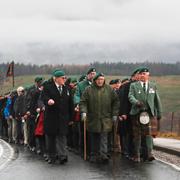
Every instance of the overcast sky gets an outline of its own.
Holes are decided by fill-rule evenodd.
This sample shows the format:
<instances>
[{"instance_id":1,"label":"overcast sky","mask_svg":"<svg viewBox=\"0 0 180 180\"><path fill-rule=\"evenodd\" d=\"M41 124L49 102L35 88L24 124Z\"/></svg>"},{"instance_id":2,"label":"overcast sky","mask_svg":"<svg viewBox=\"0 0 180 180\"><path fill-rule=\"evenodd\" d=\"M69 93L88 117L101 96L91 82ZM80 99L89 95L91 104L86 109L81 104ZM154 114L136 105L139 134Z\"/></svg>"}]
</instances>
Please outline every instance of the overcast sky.
<instances>
[{"instance_id":1,"label":"overcast sky","mask_svg":"<svg viewBox=\"0 0 180 180\"><path fill-rule=\"evenodd\" d=\"M60 59L62 63L85 63L80 57L86 57L89 62L95 59L102 61L108 59L114 61L120 60L129 61L140 61L147 60L154 61L173 62L180 61L180 0L0 0L0 62L9 62L13 58L16 62L35 63L41 64L46 63L59 63Z\"/></svg>"}]
</instances>

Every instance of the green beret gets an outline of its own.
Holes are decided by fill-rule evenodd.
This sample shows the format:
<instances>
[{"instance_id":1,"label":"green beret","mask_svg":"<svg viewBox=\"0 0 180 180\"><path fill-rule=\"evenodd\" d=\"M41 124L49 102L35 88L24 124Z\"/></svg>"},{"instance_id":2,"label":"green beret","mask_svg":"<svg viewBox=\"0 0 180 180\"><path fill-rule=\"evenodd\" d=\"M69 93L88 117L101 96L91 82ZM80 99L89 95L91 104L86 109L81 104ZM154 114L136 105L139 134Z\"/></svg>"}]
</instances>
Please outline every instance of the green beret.
<instances>
[{"instance_id":1,"label":"green beret","mask_svg":"<svg viewBox=\"0 0 180 180\"><path fill-rule=\"evenodd\" d=\"M45 79L42 77L37 77L33 80L37 83L41 82Z\"/></svg>"},{"instance_id":2,"label":"green beret","mask_svg":"<svg viewBox=\"0 0 180 180\"><path fill-rule=\"evenodd\" d=\"M65 75L64 71L59 70L55 70L53 73L54 78L55 77L58 77L65 76Z\"/></svg>"},{"instance_id":3,"label":"green beret","mask_svg":"<svg viewBox=\"0 0 180 180\"><path fill-rule=\"evenodd\" d=\"M116 84L121 82L120 79L114 79L110 81L109 84L109 85Z\"/></svg>"},{"instance_id":4,"label":"green beret","mask_svg":"<svg viewBox=\"0 0 180 180\"><path fill-rule=\"evenodd\" d=\"M92 72L96 72L96 69L94 68L90 68L87 72L87 74L90 74Z\"/></svg>"},{"instance_id":5,"label":"green beret","mask_svg":"<svg viewBox=\"0 0 180 180\"><path fill-rule=\"evenodd\" d=\"M139 71L139 73L145 72L149 72L149 69L146 67L142 67Z\"/></svg>"},{"instance_id":6,"label":"green beret","mask_svg":"<svg viewBox=\"0 0 180 180\"><path fill-rule=\"evenodd\" d=\"M104 74L102 73L97 73L93 80L95 81L96 80L100 77L104 77Z\"/></svg>"},{"instance_id":7,"label":"green beret","mask_svg":"<svg viewBox=\"0 0 180 180\"><path fill-rule=\"evenodd\" d=\"M77 83L77 78L71 78L70 82L73 83Z\"/></svg>"},{"instance_id":8,"label":"green beret","mask_svg":"<svg viewBox=\"0 0 180 180\"><path fill-rule=\"evenodd\" d=\"M52 74L53 76L55 72L60 70L58 69L56 69L52 71Z\"/></svg>"},{"instance_id":9,"label":"green beret","mask_svg":"<svg viewBox=\"0 0 180 180\"><path fill-rule=\"evenodd\" d=\"M138 73L139 73L139 72L141 68L141 67L137 68L136 68L131 75L132 76L133 76Z\"/></svg>"}]
</instances>

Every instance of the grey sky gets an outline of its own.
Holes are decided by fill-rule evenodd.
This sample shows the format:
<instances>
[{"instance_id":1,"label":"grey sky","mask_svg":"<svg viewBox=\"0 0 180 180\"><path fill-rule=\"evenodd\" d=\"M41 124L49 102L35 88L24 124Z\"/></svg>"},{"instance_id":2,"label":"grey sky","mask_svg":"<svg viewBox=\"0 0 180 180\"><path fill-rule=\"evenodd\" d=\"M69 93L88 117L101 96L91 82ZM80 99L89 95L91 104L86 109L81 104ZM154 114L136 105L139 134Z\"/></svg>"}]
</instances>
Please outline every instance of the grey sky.
<instances>
[{"instance_id":1,"label":"grey sky","mask_svg":"<svg viewBox=\"0 0 180 180\"><path fill-rule=\"evenodd\" d=\"M180 61L180 13L179 9L180 5L180 0L0 0L0 61L10 61L13 59L18 62L35 63L41 64L46 63L83 63L95 60L103 61L108 59L114 61L122 60L127 61L145 61L143 60L173 62ZM86 61L82 61L85 57Z\"/></svg>"}]
</instances>

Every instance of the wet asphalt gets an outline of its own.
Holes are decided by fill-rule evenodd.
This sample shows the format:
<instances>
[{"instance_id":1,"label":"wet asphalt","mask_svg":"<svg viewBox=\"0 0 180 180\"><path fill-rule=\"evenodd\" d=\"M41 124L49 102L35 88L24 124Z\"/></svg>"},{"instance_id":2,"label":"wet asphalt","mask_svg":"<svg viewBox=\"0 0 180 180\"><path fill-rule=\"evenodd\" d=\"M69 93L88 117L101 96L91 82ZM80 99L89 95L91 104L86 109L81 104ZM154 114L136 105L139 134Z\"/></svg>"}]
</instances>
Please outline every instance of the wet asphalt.
<instances>
[{"instance_id":1,"label":"wet asphalt","mask_svg":"<svg viewBox=\"0 0 180 180\"><path fill-rule=\"evenodd\" d=\"M13 145L14 153L13 157L0 171L0 180L84 180L88 179L97 180L114 180L118 179L125 180L180 180L180 172L172 167L156 160L152 162L148 162L142 163L137 164L128 160L124 158L119 154L114 154L108 164L93 164L83 160L80 156L73 153L69 151L69 160L67 164L61 165L57 163L53 164L47 164L42 157L31 152L26 148L19 146Z\"/></svg>"}]
</instances>

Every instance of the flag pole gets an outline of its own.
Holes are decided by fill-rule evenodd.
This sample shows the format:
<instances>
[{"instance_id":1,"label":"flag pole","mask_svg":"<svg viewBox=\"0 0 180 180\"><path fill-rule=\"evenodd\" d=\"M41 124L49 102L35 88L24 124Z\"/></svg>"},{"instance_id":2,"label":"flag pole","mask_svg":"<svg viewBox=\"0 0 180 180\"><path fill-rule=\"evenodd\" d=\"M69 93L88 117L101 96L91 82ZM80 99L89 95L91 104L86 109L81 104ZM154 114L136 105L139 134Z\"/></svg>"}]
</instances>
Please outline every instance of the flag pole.
<instances>
[{"instance_id":1,"label":"flag pole","mask_svg":"<svg viewBox=\"0 0 180 180\"><path fill-rule=\"evenodd\" d=\"M14 61L12 61L12 81L13 89L15 85L14 76Z\"/></svg>"}]
</instances>

